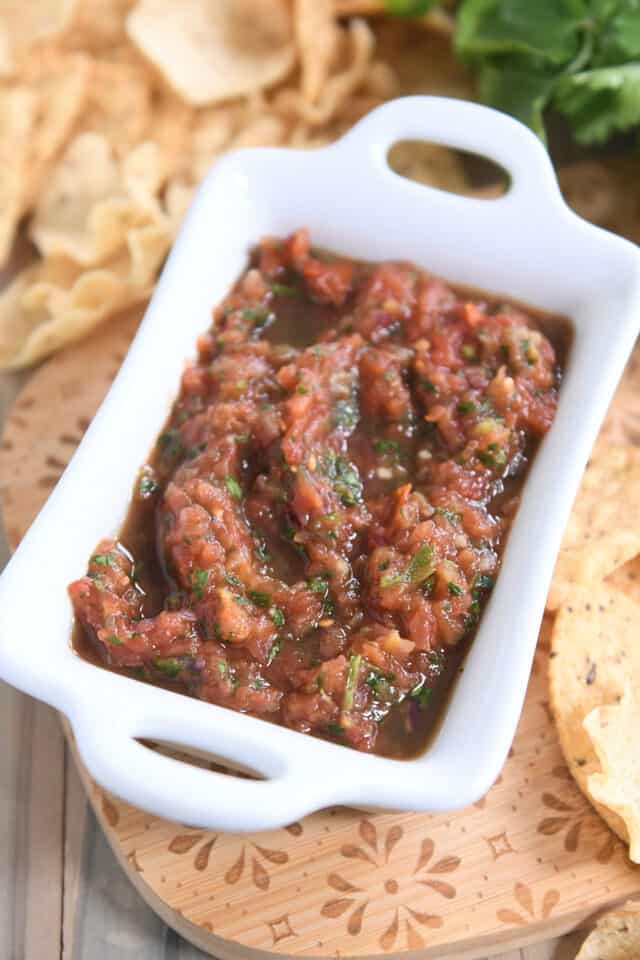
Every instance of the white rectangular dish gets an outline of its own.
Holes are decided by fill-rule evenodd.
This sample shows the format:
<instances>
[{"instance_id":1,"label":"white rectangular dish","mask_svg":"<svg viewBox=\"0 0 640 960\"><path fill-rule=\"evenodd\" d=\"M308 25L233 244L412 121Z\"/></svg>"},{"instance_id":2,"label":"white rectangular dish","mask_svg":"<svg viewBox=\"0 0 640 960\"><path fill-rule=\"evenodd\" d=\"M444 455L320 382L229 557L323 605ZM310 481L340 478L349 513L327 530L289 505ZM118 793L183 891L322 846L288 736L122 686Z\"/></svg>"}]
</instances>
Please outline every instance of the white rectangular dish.
<instances>
[{"instance_id":1,"label":"white rectangular dish","mask_svg":"<svg viewBox=\"0 0 640 960\"><path fill-rule=\"evenodd\" d=\"M259 148L230 155L216 165L201 188L185 222L125 363L70 465L0 579L0 675L15 686L55 706L69 717L81 756L92 776L113 793L160 816L208 828L252 831L280 826L330 804L433 811L462 807L481 797L497 776L513 738L524 697L545 598L564 526L591 446L640 327L640 252L631 244L583 222L564 205L545 148L530 131L507 116L473 104L447 99L415 97L387 103L368 116L337 144L312 152ZM70 645L72 614L66 586L86 571L86 559L102 536L116 536L126 514L137 472L168 416L185 362L195 354L195 337L209 326L212 307L227 293L245 265L249 249L265 234L283 235L307 225L316 244L363 260L407 259L451 282L475 287L570 317L575 331L556 419L530 471L496 585L435 740L424 755L406 762L367 755L103 670L77 657ZM512 188L498 200L469 199L418 185L395 175L385 162L389 148L399 139L424 139L488 156L511 173ZM138 742L140 737L203 751L258 773L265 779L250 781L206 770L162 756ZM38 575L37 603L32 601L34 570Z\"/></svg>"}]
</instances>

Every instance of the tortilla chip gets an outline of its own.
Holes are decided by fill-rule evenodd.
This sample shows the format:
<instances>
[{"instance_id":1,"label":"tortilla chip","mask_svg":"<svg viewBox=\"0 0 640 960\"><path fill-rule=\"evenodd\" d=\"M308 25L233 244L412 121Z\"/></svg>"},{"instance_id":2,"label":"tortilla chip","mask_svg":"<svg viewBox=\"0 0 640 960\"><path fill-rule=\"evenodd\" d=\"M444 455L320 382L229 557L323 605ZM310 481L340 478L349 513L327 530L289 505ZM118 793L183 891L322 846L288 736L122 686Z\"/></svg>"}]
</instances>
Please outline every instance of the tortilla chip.
<instances>
[{"instance_id":1,"label":"tortilla chip","mask_svg":"<svg viewBox=\"0 0 640 960\"><path fill-rule=\"evenodd\" d=\"M185 168L183 172L191 178L192 182L197 183L205 176L214 160L220 155L230 142L238 126L239 109L237 105L229 104L198 110L194 119L189 153L185 159Z\"/></svg>"},{"instance_id":2,"label":"tortilla chip","mask_svg":"<svg viewBox=\"0 0 640 960\"><path fill-rule=\"evenodd\" d=\"M115 45L125 41L125 18L136 0L75 0L71 17L63 38L66 49L80 49L99 54L112 50Z\"/></svg>"},{"instance_id":3,"label":"tortilla chip","mask_svg":"<svg viewBox=\"0 0 640 960\"><path fill-rule=\"evenodd\" d=\"M188 209L195 193L195 187L189 184L183 178L176 178L168 183L165 192L164 202L166 214L170 224L172 235L175 236Z\"/></svg>"},{"instance_id":4,"label":"tortilla chip","mask_svg":"<svg viewBox=\"0 0 640 960\"><path fill-rule=\"evenodd\" d=\"M163 218L155 196L161 181L161 163L158 149L153 143L144 143L137 147L121 163L116 160L106 139L98 134L84 133L74 139L53 171L38 204L30 228L30 235L42 254L49 257L66 256L83 265L93 265L103 262L125 244L127 233L132 229Z\"/></svg>"},{"instance_id":5,"label":"tortilla chip","mask_svg":"<svg viewBox=\"0 0 640 960\"><path fill-rule=\"evenodd\" d=\"M606 582L613 588L617 589L624 593L631 599L640 605L640 554L623 565L620 566L608 577Z\"/></svg>"},{"instance_id":6,"label":"tortilla chip","mask_svg":"<svg viewBox=\"0 0 640 960\"><path fill-rule=\"evenodd\" d=\"M638 737L640 730L640 699L635 685L640 679L640 671L631 683L627 683L623 697L619 703L607 706L598 707L585 717L583 724L589 736L603 772L589 774L587 786L590 796L624 821L629 838L629 856L633 862L640 863L640 745Z\"/></svg>"},{"instance_id":7,"label":"tortilla chip","mask_svg":"<svg viewBox=\"0 0 640 960\"><path fill-rule=\"evenodd\" d=\"M137 247L99 268L86 270L64 257L42 260L20 272L0 294L0 369L17 369L31 364L69 343L82 338L112 313L143 300L150 294L159 262L157 238L141 237ZM168 231L165 242L165 254L170 241ZM147 278L147 286L133 281Z\"/></svg>"},{"instance_id":8,"label":"tortilla chip","mask_svg":"<svg viewBox=\"0 0 640 960\"><path fill-rule=\"evenodd\" d=\"M205 105L248 94L270 86L285 77L294 65L295 51L290 36L290 21L286 0L181 0L180 4L171 0L140 0L127 18L126 26L130 39L159 70L170 85L186 102L196 105Z\"/></svg>"},{"instance_id":9,"label":"tortilla chip","mask_svg":"<svg viewBox=\"0 0 640 960\"><path fill-rule=\"evenodd\" d=\"M157 146L160 153L162 168L162 179L166 181L183 171L190 158L190 150L194 127L196 111L187 105L170 91L156 91L151 100L151 111L148 129L149 137Z\"/></svg>"},{"instance_id":10,"label":"tortilla chip","mask_svg":"<svg viewBox=\"0 0 640 960\"><path fill-rule=\"evenodd\" d=\"M300 58L301 76L300 92L304 100L312 104L318 101L340 49L341 33L334 20L333 0L295 0L294 9L294 22L296 41Z\"/></svg>"},{"instance_id":11,"label":"tortilla chip","mask_svg":"<svg viewBox=\"0 0 640 960\"><path fill-rule=\"evenodd\" d=\"M614 446L600 440L594 449L583 478L564 537L546 607L554 611L571 593L574 585L600 581L640 552L640 448L629 446Z\"/></svg>"},{"instance_id":12,"label":"tortilla chip","mask_svg":"<svg viewBox=\"0 0 640 960\"><path fill-rule=\"evenodd\" d=\"M640 955L640 901L629 901L623 906L606 914L598 920L597 925L584 942L575 960L636 960Z\"/></svg>"},{"instance_id":13,"label":"tortilla chip","mask_svg":"<svg viewBox=\"0 0 640 960\"><path fill-rule=\"evenodd\" d=\"M558 557L546 604L548 610L553 611L569 600L576 586L585 586L602 582L614 572L640 553L640 530L613 529L611 533L606 534L594 539L585 547L562 547Z\"/></svg>"},{"instance_id":14,"label":"tortilla chip","mask_svg":"<svg viewBox=\"0 0 640 960\"><path fill-rule=\"evenodd\" d=\"M31 207L61 150L67 141L78 119L86 105L92 83L92 67L90 59L79 53L65 54L52 48L44 50L40 48L30 56L24 65L23 80L37 95L37 112L32 129L29 155L27 192L24 201L25 208Z\"/></svg>"},{"instance_id":15,"label":"tortilla chip","mask_svg":"<svg viewBox=\"0 0 640 960\"><path fill-rule=\"evenodd\" d=\"M37 100L35 94L25 87L0 88L0 267L4 264L10 253L17 227L23 212L23 199L26 187L26 175L30 146L30 133L35 116Z\"/></svg>"},{"instance_id":16,"label":"tortilla chip","mask_svg":"<svg viewBox=\"0 0 640 960\"><path fill-rule=\"evenodd\" d=\"M561 746L568 766L579 787L615 832L628 844L629 838L624 821L613 811L597 802L589 790L589 777L600 772L600 762L582 721L596 708L619 702L628 683L640 684L640 607L623 594L606 586L595 584L588 588L576 588L570 601L562 607L557 615L552 633L549 667L550 683L550 704L556 723Z\"/></svg>"},{"instance_id":17,"label":"tortilla chip","mask_svg":"<svg viewBox=\"0 0 640 960\"><path fill-rule=\"evenodd\" d=\"M71 20L76 0L39 0L35 3L24 2L24 0L0 0L0 45L2 52L0 59L0 73L13 73L17 68L21 54L29 49L36 42L59 35L67 28Z\"/></svg>"},{"instance_id":18,"label":"tortilla chip","mask_svg":"<svg viewBox=\"0 0 640 960\"><path fill-rule=\"evenodd\" d=\"M348 29L342 36L342 44L346 50L346 66L328 78L316 103L310 103L296 90L288 88L278 92L274 99L274 105L279 110L290 112L309 125L318 126L329 123L334 117L349 101L357 90L365 83L375 48L375 36L367 23L363 20L356 19L349 22Z\"/></svg>"},{"instance_id":19,"label":"tortilla chip","mask_svg":"<svg viewBox=\"0 0 640 960\"><path fill-rule=\"evenodd\" d=\"M150 126L151 114L151 95L148 72L141 66L136 64L95 60L93 64L93 74L90 95L78 132L91 132L104 136L117 156L123 156L146 136Z\"/></svg>"},{"instance_id":20,"label":"tortilla chip","mask_svg":"<svg viewBox=\"0 0 640 960\"><path fill-rule=\"evenodd\" d=\"M120 267L128 276L129 285L136 293L132 301L127 301L127 305L131 302L136 302L142 296L147 296L151 290L168 251L179 222L171 218L164 218L160 221L153 222L129 231L127 238L127 245L129 262ZM172 212L175 218L175 206ZM117 269L115 264L112 269Z\"/></svg>"}]
</instances>

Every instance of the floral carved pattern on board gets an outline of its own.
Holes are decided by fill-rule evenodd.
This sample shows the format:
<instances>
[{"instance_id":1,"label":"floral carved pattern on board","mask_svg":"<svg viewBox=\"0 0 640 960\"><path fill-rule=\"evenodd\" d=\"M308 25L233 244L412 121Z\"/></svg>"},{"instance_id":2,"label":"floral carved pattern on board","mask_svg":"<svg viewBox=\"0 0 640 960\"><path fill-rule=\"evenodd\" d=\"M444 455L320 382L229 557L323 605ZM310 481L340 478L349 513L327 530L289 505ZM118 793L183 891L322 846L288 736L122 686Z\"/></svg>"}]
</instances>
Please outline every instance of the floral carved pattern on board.
<instances>
[{"instance_id":1,"label":"floral carved pattern on board","mask_svg":"<svg viewBox=\"0 0 640 960\"><path fill-rule=\"evenodd\" d=\"M566 852L573 853L578 850L584 825L587 820L593 818L589 811L585 809L582 802L579 808L546 791L541 797L542 802L550 813L537 824L536 833L546 836L560 835L563 839L563 845ZM616 847L616 840L613 834L608 832L596 854L597 861L601 863L608 863L614 854Z\"/></svg>"},{"instance_id":2,"label":"floral carved pattern on board","mask_svg":"<svg viewBox=\"0 0 640 960\"><path fill-rule=\"evenodd\" d=\"M190 833L188 834L180 834L173 837L169 843L168 850L172 853L179 855L185 855L194 851L193 860L193 865L195 869L201 872L208 867L211 850L217 839L216 833L212 835L204 833Z\"/></svg>"},{"instance_id":3,"label":"floral carved pattern on board","mask_svg":"<svg viewBox=\"0 0 640 960\"><path fill-rule=\"evenodd\" d=\"M513 894L516 904L523 912L510 908L504 908L497 911L497 917L503 924L524 926L534 919L547 920L560 901L560 892L556 889L549 889L545 891L539 909L536 908L533 894L531 888L525 883L519 882L514 885Z\"/></svg>"},{"instance_id":4,"label":"floral carved pattern on board","mask_svg":"<svg viewBox=\"0 0 640 960\"><path fill-rule=\"evenodd\" d=\"M270 886L271 879L270 875L272 866L281 866L289 862L289 854L283 850L272 849L264 847L253 842L248 842L242 846L240 853L235 861L226 871L224 875L224 884L231 885L237 883L243 876L246 871L250 871L251 881L256 888L262 891L267 891Z\"/></svg>"},{"instance_id":5,"label":"floral carved pattern on board","mask_svg":"<svg viewBox=\"0 0 640 960\"><path fill-rule=\"evenodd\" d=\"M392 874L401 872L393 869L394 852L404 836L403 828L397 823L380 832L371 820L361 820L358 830L360 843L346 843L340 849L340 854L347 861L360 861L369 864L377 880L367 884L367 891L353 883L336 871L327 875L327 885L339 896L331 896L321 907L321 915L332 920L345 916L347 933L355 937L361 933L372 893L381 896L389 905L389 917L385 928L378 940L381 950L388 951L401 946L404 939L407 949L419 949L425 946L425 930L440 928L445 921L440 913L414 909L404 902L402 883ZM427 836L422 842L411 880L412 887L416 882L427 888L436 904L437 898L454 899L457 892L455 886L443 877L456 871L462 862L458 856L435 856L435 843Z\"/></svg>"}]
</instances>

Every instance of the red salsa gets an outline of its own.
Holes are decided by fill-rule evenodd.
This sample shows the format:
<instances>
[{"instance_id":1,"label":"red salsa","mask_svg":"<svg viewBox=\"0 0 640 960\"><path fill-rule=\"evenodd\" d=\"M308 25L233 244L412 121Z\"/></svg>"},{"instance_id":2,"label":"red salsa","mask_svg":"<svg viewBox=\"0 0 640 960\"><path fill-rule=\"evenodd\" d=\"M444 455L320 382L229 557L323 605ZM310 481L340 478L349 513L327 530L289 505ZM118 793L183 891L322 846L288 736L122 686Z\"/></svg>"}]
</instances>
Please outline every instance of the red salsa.
<instances>
[{"instance_id":1,"label":"red salsa","mask_svg":"<svg viewBox=\"0 0 640 960\"><path fill-rule=\"evenodd\" d=\"M410 758L425 747L490 593L529 462L554 417L569 325L485 296L457 290L409 263L365 264L314 250L304 229L283 240L265 239L253 253L250 266L215 313L211 330L198 340L198 359L186 368L172 414L139 478L130 513L119 540L103 540L90 560L87 574L68 588L77 620L76 650L107 667L219 704L363 750Z\"/></svg>"}]
</instances>

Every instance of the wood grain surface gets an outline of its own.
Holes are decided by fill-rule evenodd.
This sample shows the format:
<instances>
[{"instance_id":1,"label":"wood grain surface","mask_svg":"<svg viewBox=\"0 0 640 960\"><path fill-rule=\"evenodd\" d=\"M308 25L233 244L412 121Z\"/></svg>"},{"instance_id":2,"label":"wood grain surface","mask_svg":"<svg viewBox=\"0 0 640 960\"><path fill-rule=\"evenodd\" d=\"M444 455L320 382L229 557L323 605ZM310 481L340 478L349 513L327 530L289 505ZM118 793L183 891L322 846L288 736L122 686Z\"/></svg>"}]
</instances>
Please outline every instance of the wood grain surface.
<instances>
[{"instance_id":1,"label":"wood grain surface","mask_svg":"<svg viewBox=\"0 0 640 960\"><path fill-rule=\"evenodd\" d=\"M580 795L567 774L548 713L543 642L537 657L525 709L511 756L494 788L473 808L448 816L381 814L373 817L342 809L319 813L284 830L253 836L216 835L155 819L103 793L81 772L92 804L118 859L139 891L161 916L192 941L219 958L279 954L285 956L372 956L408 952L417 957L478 957L552 936L576 926L602 907L640 890L640 871L630 866L623 848ZM7 422L0 460L1 491L10 540L16 543L63 468L115 370L137 318L128 317L42 367L24 387ZM32 884L21 905L22 956L59 956L47 930L36 922L33 904L45 904L47 916L61 915L67 939L78 931L78 914L63 908L62 900L80 885L84 869L95 869L100 852L94 825L93 846L71 849L70 834L54 826L84 817L80 792L65 789L72 770L61 738L41 719L50 712L20 697L30 706L25 720L31 760L16 772L16 783L23 791L30 771L46 768L48 755L67 757L49 776L51 787L46 817L38 803L22 819L21 863ZM612 437L637 437L638 421L630 399L637 395L638 362L635 358L606 427ZM61 885L37 876L43 842L65 881ZM89 910L81 915L93 930L101 920ZM181 955L149 952L141 945L141 956ZM113 911L110 938L120 925Z\"/></svg>"}]
</instances>

